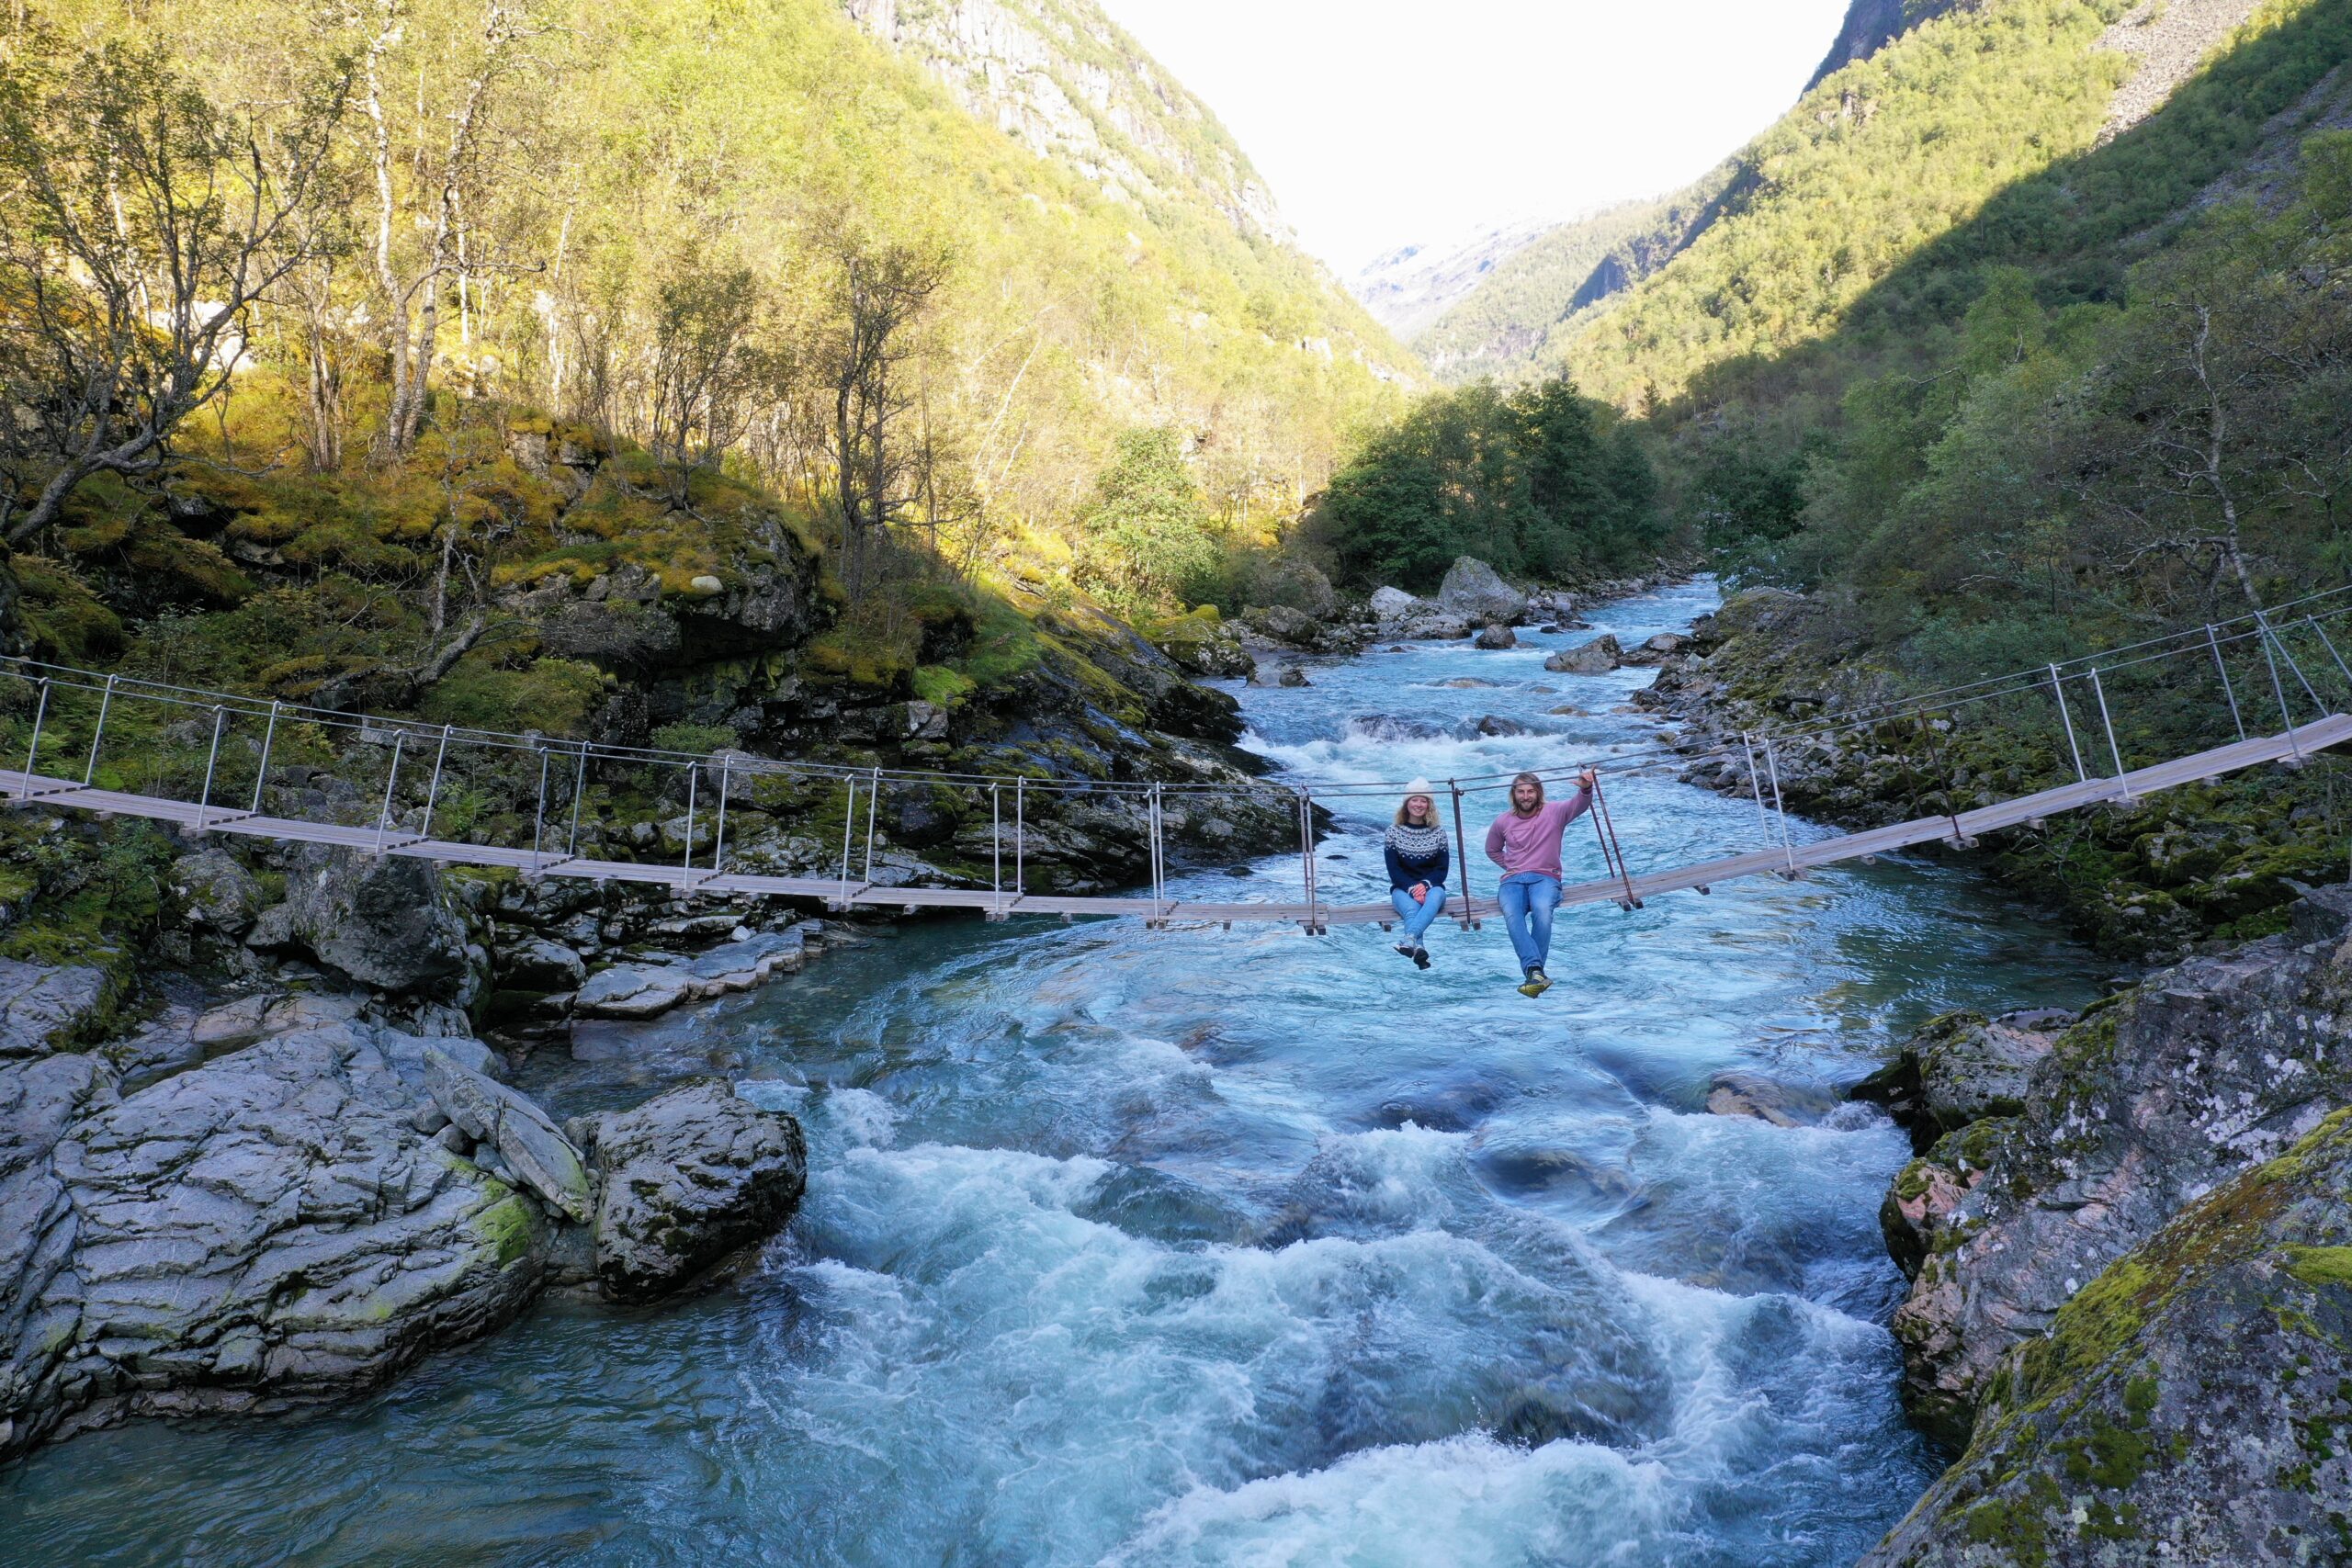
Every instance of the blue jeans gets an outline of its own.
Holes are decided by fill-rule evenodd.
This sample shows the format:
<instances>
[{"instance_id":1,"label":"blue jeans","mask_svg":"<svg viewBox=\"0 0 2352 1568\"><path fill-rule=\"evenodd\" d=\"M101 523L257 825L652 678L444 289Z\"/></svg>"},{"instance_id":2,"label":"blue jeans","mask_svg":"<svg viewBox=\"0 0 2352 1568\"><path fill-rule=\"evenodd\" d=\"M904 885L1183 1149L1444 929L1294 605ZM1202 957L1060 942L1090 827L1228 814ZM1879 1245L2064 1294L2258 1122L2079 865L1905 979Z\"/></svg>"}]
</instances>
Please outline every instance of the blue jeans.
<instances>
[{"instance_id":1,"label":"blue jeans","mask_svg":"<svg viewBox=\"0 0 2352 1568\"><path fill-rule=\"evenodd\" d=\"M1503 879L1498 889L1498 899L1507 930L1522 971L1543 967L1547 963L1555 912L1562 895L1560 881L1538 873L1521 873Z\"/></svg>"},{"instance_id":2,"label":"blue jeans","mask_svg":"<svg viewBox=\"0 0 2352 1568\"><path fill-rule=\"evenodd\" d=\"M1432 883L1427 886L1425 901L1416 904L1408 891L1402 889L1392 889L1392 903L1400 919L1405 934L1414 945L1419 945L1426 930L1436 920L1446 901L1447 894L1443 885Z\"/></svg>"}]
</instances>

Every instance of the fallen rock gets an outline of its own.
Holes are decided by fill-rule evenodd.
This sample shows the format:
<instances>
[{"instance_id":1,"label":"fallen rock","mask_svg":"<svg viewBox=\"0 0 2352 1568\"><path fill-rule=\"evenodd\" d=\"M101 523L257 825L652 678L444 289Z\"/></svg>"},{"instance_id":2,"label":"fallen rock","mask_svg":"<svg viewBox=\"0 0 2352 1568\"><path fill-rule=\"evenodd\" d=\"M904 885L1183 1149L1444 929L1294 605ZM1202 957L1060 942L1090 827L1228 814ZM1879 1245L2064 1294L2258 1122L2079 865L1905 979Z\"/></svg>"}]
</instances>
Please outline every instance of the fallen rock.
<instances>
[{"instance_id":1,"label":"fallen rock","mask_svg":"<svg viewBox=\"0 0 2352 1568\"><path fill-rule=\"evenodd\" d=\"M1427 613L1434 607L1411 593L1391 586L1384 586L1374 590L1368 599L1368 605L1376 621L1384 624Z\"/></svg>"},{"instance_id":2,"label":"fallen rock","mask_svg":"<svg viewBox=\"0 0 2352 1568\"><path fill-rule=\"evenodd\" d=\"M1544 669L1552 672L1583 674L1606 673L1619 668L1623 661L1620 645L1612 634L1603 634L1598 637L1575 649L1556 652L1545 659Z\"/></svg>"},{"instance_id":3,"label":"fallen rock","mask_svg":"<svg viewBox=\"0 0 2352 1568\"><path fill-rule=\"evenodd\" d=\"M2338 1111L2278 1157L2243 1172L2090 1279L2054 1314L2049 1333L2007 1354L1987 1390L1968 1450L1863 1562L1865 1568L1964 1568L2029 1562L2064 1567L2147 1562L2231 1564L2343 1562L2352 1543L2343 1503L2352 1489L2352 1111Z\"/></svg>"},{"instance_id":4,"label":"fallen rock","mask_svg":"<svg viewBox=\"0 0 2352 1568\"><path fill-rule=\"evenodd\" d=\"M173 865L170 883L192 925L231 939L241 939L251 930L266 900L258 881L236 860L218 847L207 847L179 857Z\"/></svg>"},{"instance_id":5,"label":"fallen rock","mask_svg":"<svg viewBox=\"0 0 2352 1568\"><path fill-rule=\"evenodd\" d=\"M1508 649L1517 646L1517 637L1509 626L1498 622L1487 625L1477 633L1473 645L1481 649L1491 650Z\"/></svg>"},{"instance_id":6,"label":"fallen rock","mask_svg":"<svg viewBox=\"0 0 2352 1568\"><path fill-rule=\"evenodd\" d=\"M1489 565L1467 555L1457 558L1443 577L1437 600L1443 611L1478 624L1498 622L1513 626L1527 617L1528 597L1503 581Z\"/></svg>"},{"instance_id":7,"label":"fallen rock","mask_svg":"<svg viewBox=\"0 0 2352 1568\"><path fill-rule=\"evenodd\" d=\"M299 946L322 964L365 987L461 1000L468 997L469 954L464 926L447 900L439 877L425 861L396 856L380 857L336 848L303 846L297 869L288 876L288 900L258 920L246 941L256 948Z\"/></svg>"},{"instance_id":8,"label":"fallen rock","mask_svg":"<svg viewBox=\"0 0 2352 1568\"><path fill-rule=\"evenodd\" d=\"M596 1277L606 1293L622 1300L642 1300L667 1292L740 1247L770 1235L789 1218L806 1186L806 1152L800 1128L791 1116L752 1106L718 1079L698 1079L670 1089L633 1110L585 1118L580 1130L599 1174L594 1228Z\"/></svg>"},{"instance_id":9,"label":"fallen rock","mask_svg":"<svg viewBox=\"0 0 2352 1568\"><path fill-rule=\"evenodd\" d=\"M445 1049L426 1048L422 1053L432 1099L447 1119L476 1141L495 1150L502 1162L560 1213L576 1223L586 1223L592 1215L592 1190L580 1153L537 1104L516 1091L458 1063Z\"/></svg>"},{"instance_id":10,"label":"fallen rock","mask_svg":"<svg viewBox=\"0 0 2352 1568\"><path fill-rule=\"evenodd\" d=\"M0 957L0 1060L39 1057L80 1043L101 1026L116 1006L117 982L104 970L89 965L51 966Z\"/></svg>"},{"instance_id":11,"label":"fallen rock","mask_svg":"<svg viewBox=\"0 0 2352 1568\"><path fill-rule=\"evenodd\" d=\"M512 990L539 994L551 994L577 989L586 979L586 965L578 952L544 937L535 935L500 948L498 956L502 985Z\"/></svg>"}]
</instances>

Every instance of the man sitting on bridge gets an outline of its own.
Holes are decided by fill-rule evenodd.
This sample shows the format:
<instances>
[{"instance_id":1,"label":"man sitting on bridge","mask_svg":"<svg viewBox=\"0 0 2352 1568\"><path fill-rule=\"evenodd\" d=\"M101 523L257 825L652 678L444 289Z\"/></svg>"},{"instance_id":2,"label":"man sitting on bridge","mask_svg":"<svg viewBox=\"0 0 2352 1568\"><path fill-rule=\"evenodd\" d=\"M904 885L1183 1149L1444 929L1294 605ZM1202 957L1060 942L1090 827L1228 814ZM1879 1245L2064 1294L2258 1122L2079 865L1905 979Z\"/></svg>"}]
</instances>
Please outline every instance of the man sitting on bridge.
<instances>
[{"instance_id":1,"label":"man sitting on bridge","mask_svg":"<svg viewBox=\"0 0 2352 1568\"><path fill-rule=\"evenodd\" d=\"M1504 871L1498 895L1505 924L1524 976L1519 991L1532 998L1552 986L1545 971L1554 918L1562 892L1561 848L1566 828L1590 807L1596 778L1594 771L1587 768L1577 775L1577 793L1566 802L1547 805L1541 778L1533 773L1518 773L1510 787L1510 809L1495 819L1485 840L1486 853Z\"/></svg>"}]
</instances>

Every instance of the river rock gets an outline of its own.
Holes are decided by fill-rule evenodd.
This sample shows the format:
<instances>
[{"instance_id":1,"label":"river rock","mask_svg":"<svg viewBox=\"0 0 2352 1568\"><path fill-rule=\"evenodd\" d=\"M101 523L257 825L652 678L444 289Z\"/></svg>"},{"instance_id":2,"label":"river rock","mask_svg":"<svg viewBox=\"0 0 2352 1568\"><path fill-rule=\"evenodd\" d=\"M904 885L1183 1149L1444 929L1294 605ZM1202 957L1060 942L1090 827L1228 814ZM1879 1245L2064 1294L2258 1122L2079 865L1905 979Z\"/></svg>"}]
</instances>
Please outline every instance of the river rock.
<instances>
[{"instance_id":1,"label":"river rock","mask_svg":"<svg viewBox=\"0 0 2352 1568\"><path fill-rule=\"evenodd\" d=\"M1815 1123L1835 1104L1829 1096L1816 1089L1785 1083L1752 1072L1731 1068L1713 1074L1704 1105L1711 1114L1749 1118L1784 1128Z\"/></svg>"},{"instance_id":2,"label":"river rock","mask_svg":"<svg viewBox=\"0 0 2352 1568\"><path fill-rule=\"evenodd\" d=\"M1485 738L1507 738L1525 735L1531 733L1529 727L1520 721L1503 716L1487 714L1476 720L1469 728L1473 735Z\"/></svg>"},{"instance_id":3,"label":"river rock","mask_svg":"<svg viewBox=\"0 0 2352 1568\"><path fill-rule=\"evenodd\" d=\"M1311 682L1304 669L1298 666L1292 665L1282 668L1276 679L1276 685L1286 688L1301 688L1310 686Z\"/></svg>"},{"instance_id":4,"label":"river rock","mask_svg":"<svg viewBox=\"0 0 2352 1568\"><path fill-rule=\"evenodd\" d=\"M464 926L447 901L437 874L424 861L312 845L302 847L297 866L288 876L288 899L258 919L246 942L256 948L297 947L346 978L380 990L457 999L467 998L469 958Z\"/></svg>"},{"instance_id":5,"label":"river rock","mask_svg":"<svg viewBox=\"0 0 2352 1568\"><path fill-rule=\"evenodd\" d=\"M1853 1087L1849 1098L1879 1104L1911 1133L1915 1154L1924 1154L1944 1136L1981 1119L2023 1113L2030 1069L2044 1057L2074 1015L2054 1010L2028 1010L1988 1020L1977 1013L1960 1011L1938 1017L1905 1042L1888 1066Z\"/></svg>"},{"instance_id":6,"label":"river rock","mask_svg":"<svg viewBox=\"0 0 2352 1568\"><path fill-rule=\"evenodd\" d=\"M258 881L238 861L218 847L207 847L177 858L172 868L171 884L190 924L230 939L241 939L250 931L266 901Z\"/></svg>"},{"instance_id":7,"label":"river rock","mask_svg":"<svg viewBox=\"0 0 2352 1568\"><path fill-rule=\"evenodd\" d=\"M1368 607L1377 622L1384 625L1424 613L1435 607L1408 592L1392 586L1384 586L1374 590L1368 599Z\"/></svg>"},{"instance_id":8,"label":"river rock","mask_svg":"<svg viewBox=\"0 0 2352 1568\"><path fill-rule=\"evenodd\" d=\"M104 970L88 965L51 966L0 957L0 1060L37 1057L69 1046L89 1034L111 1012L115 986Z\"/></svg>"},{"instance_id":9,"label":"river rock","mask_svg":"<svg viewBox=\"0 0 2352 1568\"><path fill-rule=\"evenodd\" d=\"M791 1116L752 1106L718 1079L698 1079L678 1086L631 1110L586 1118L580 1129L600 1174L594 1230L596 1276L605 1292L620 1300L641 1300L665 1293L733 1251L773 1234L789 1218L806 1186L806 1150L799 1127Z\"/></svg>"},{"instance_id":10,"label":"river rock","mask_svg":"<svg viewBox=\"0 0 2352 1568\"><path fill-rule=\"evenodd\" d=\"M434 1101L451 1122L476 1141L495 1150L501 1161L561 1213L577 1223L586 1223L591 1215L592 1192L584 1166L578 1151L537 1104L516 1091L458 1063L445 1049L426 1048L422 1052L426 1079Z\"/></svg>"},{"instance_id":11,"label":"river rock","mask_svg":"<svg viewBox=\"0 0 2352 1568\"><path fill-rule=\"evenodd\" d=\"M529 1201L428 1140L412 1120L418 1102L361 1027L340 1023L263 1042L118 1100L102 1066L82 1055L0 1068L0 1453L127 1415L262 1408L371 1386L430 1349L477 1335L512 1316L538 1287L543 1222Z\"/></svg>"},{"instance_id":12,"label":"river rock","mask_svg":"<svg viewBox=\"0 0 2352 1568\"><path fill-rule=\"evenodd\" d=\"M531 935L502 946L498 953L502 983L507 989L542 995L574 990L586 980L585 964L577 951L542 936Z\"/></svg>"},{"instance_id":13,"label":"river rock","mask_svg":"<svg viewBox=\"0 0 2352 1568\"><path fill-rule=\"evenodd\" d=\"M1260 604L1295 609L1319 622L1329 619L1338 606L1338 596L1327 576L1311 563L1293 557L1280 557L1261 566L1252 574L1249 590L1250 598Z\"/></svg>"},{"instance_id":14,"label":"river rock","mask_svg":"<svg viewBox=\"0 0 2352 1568\"><path fill-rule=\"evenodd\" d=\"M1300 610L1284 605L1254 605L1245 609L1241 619L1250 628L1277 642L1300 649L1315 649L1321 645L1325 629L1314 617Z\"/></svg>"},{"instance_id":15,"label":"river rock","mask_svg":"<svg viewBox=\"0 0 2352 1568\"><path fill-rule=\"evenodd\" d=\"M1653 636L1623 655L1623 663L1634 666L1656 666L1691 645L1691 638L1677 633L1660 633Z\"/></svg>"},{"instance_id":16,"label":"river rock","mask_svg":"<svg viewBox=\"0 0 2352 1568\"><path fill-rule=\"evenodd\" d=\"M2352 1490L2352 1110L2336 1111L2281 1156L2243 1172L2090 1279L2054 1315L2050 1333L2007 1355L1990 1383L1968 1450L1863 1563L1865 1568L1988 1568L2030 1562L2055 1568L2132 1563L2233 1564L2344 1562L2352 1551L2345 1504Z\"/></svg>"},{"instance_id":17,"label":"river rock","mask_svg":"<svg viewBox=\"0 0 2352 1568\"><path fill-rule=\"evenodd\" d=\"M1464 555L1456 558L1444 576L1438 595L1439 605L1447 613L1480 624L1498 622L1512 626L1526 618L1528 596L1506 582L1487 563Z\"/></svg>"},{"instance_id":18,"label":"river rock","mask_svg":"<svg viewBox=\"0 0 2352 1568\"><path fill-rule=\"evenodd\" d=\"M2074 1294L2193 1201L2253 1165L2276 1156L2352 1098L2352 1056L2341 1044L2352 1029L2352 888L2313 891L2294 907L2290 932L2162 971L2068 1027L2027 1070L2018 1114L1977 1120L1947 1135L1897 1176L1881 1213L1890 1249L1914 1281L1892 1325L1905 1353L1905 1399L1921 1426L1957 1447L1990 1380L2016 1347L2047 1330Z\"/></svg>"},{"instance_id":19,"label":"river rock","mask_svg":"<svg viewBox=\"0 0 2352 1568\"><path fill-rule=\"evenodd\" d=\"M1213 608L1159 624L1154 630L1152 639L1155 645L1189 675L1222 678L1247 678L1255 663L1235 627L1216 617Z\"/></svg>"},{"instance_id":20,"label":"river rock","mask_svg":"<svg viewBox=\"0 0 2352 1568\"><path fill-rule=\"evenodd\" d=\"M1481 649L1492 650L1510 649L1517 645L1517 637L1510 626L1496 621L1486 626L1476 636L1473 645Z\"/></svg>"},{"instance_id":21,"label":"river rock","mask_svg":"<svg viewBox=\"0 0 2352 1568\"><path fill-rule=\"evenodd\" d=\"M1623 661L1621 647L1612 634L1603 634L1598 637L1575 649L1555 652L1546 659L1544 665L1546 671L1562 673L1589 674L1605 673L1619 668Z\"/></svg>"},{"instance_id":22,"label":"river rock","mask_svg":"<svg viewBox=\"0 0 2352 1568\"><path fill-rule=\"evenodd\" d=\"M778 973L797 972L806 959L808 931L804 922L782 931L759 932L741 941L723 943L690 959L670 958L616 964L591 976L579 987L572 1006L580 1016L621 1019L647 1019L688 1002L755 987Z\"/></svg>"}]
</instances>

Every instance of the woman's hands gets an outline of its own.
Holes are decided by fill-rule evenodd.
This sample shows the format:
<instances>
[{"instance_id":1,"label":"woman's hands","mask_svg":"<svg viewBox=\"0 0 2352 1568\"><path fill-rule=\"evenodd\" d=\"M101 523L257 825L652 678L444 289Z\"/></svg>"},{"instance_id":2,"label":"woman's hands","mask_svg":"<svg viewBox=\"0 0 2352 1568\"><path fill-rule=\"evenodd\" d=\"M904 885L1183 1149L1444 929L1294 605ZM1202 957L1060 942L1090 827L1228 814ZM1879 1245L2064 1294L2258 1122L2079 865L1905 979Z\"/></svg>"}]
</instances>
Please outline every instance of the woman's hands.
<instances>
[{"instance_id":1,"label":"woman's hands","mask_svg":"<svg viewBox=\"0 0 2352 1568\"><path fill-rule=\"evenodd\" d=\"M1416 903L1425 903L1430 886L1424 882L1416 884L1408 890Z\"/></svg>"}]
</instances>

